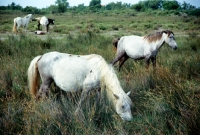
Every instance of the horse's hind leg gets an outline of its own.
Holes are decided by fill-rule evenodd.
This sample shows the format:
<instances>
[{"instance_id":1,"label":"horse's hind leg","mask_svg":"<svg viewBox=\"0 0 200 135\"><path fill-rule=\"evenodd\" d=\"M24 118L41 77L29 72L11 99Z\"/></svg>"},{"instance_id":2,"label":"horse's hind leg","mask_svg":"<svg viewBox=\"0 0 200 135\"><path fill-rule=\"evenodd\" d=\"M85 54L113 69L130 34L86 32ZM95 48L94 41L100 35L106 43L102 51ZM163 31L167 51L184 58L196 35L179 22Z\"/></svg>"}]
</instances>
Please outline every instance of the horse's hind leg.
<instances>
[{"instance_id":1,"label":"horse's hind leg","mask_svg":"<svg viewBox=\"0 0 200 135\"><path fill-rule=\"evenodd\" d=\"M18 25L17 28L17 32L18 34L19 30L20 25Z\"/></svg>"},{"instance_id":2,"label":"horse's hind leg","mask_svg":"<svg viewBox=\"0 0 200 135\"><path fill-rule=\"evenodd\" d=\"M122 58L125 54L125 52L121 53L119 53L111 63L113 65Z\"/></svg>"},{"instance_id":3,"label":"horse's hind leg","mask_svg":"<svg viewBox=\"0 0 200 135\"><path fill-rule=\"evenodd\" d=\"M48 89L53 81L53 79L51 78L46 79L44 80L43 78L42 83L40 87L39 91L37 95L37 99L40 99L38 98L48 96Z\"/></svg>"},{"instance_id":4,"label":"horse's hind leg","mask_svg":"<svg viewBox=\"0 0 200 135\"><path fill-rule=\"evenodd\" d=\"M38 21L38 25L36 26L38 26L38 30L40 30L40 23Z\"/></svg>"},{"instance_id":5,"label":"horse's hind leg","mask_svg":"<svg viewBox=\"0 0 200 135\"><path fill-rule=\"evenodd\" d=\"M129 57L126 53L125 53L123 57L119 60L119 69L118 69L120 72L121 67L124 63Z\"/></svg>"}]
</instances>

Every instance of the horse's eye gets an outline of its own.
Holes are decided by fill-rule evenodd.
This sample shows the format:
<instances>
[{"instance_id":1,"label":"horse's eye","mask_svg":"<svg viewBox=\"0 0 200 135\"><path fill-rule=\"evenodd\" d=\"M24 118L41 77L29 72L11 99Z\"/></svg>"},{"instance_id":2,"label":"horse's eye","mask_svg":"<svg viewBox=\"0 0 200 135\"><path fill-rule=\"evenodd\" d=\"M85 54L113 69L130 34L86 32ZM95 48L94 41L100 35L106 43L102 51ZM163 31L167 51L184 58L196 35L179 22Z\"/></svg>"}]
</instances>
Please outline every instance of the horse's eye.
<instances>
[{"instance_id":1,"label":"horse's eye","mask_svg":"<svg viewBox=\"0 0 200 135\"><path fill-rule=\"evenodd\" d=\"M126 108L124 107L126 106L122 105L122 109Z\"/></svg>"}]
</instances>

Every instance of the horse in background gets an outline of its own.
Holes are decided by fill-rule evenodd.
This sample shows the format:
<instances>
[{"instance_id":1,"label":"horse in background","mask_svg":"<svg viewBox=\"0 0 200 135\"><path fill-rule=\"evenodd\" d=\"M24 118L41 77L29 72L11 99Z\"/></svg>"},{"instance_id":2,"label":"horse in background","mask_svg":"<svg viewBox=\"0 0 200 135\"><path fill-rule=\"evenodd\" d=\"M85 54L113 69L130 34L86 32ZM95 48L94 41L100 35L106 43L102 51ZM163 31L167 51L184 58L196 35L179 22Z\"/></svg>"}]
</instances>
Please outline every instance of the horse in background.
<instances>
[{"instance_id":1,"label":"horse in background","mask_svg":"<svg viewBox=\"0 0 200 135\"><path fill-rule=\"evenodd\" d=\"M32 14L30 14L26 15L26 16L22 18L23 17L18 17L14 18L14 22L13 31L14 33L18 33L18 31L20 26L24 28L26 32L28 25L29 21L32 20Z\"/></svg>"},{"instance_id":2,"label":"horse in background","mask_svg":"<svg viewBox=\"0 0 200 135\"><path fill-rule=\"evenodd\" d=\"M119 61L119 72L121 67L128 58L131 58L135 60L145 59L146 61L146 68L149 68L150 59L152 61L153 65L153 67L156 67L156 56L159 50L164 43L167 43L172 49L176 50L177 48L177 44L175 41L174 34L172 31L168 30L164 30L164 31L154 33L143 37L139 36L132 35L130 36L125 36L113 40L113 46L115 51L116 49L116 56L114 60L110 63L113 65L117 62Z\"/></svg>"},{"instance_id":3,"label":"horse in background","mask_svg":"<svg viewBox=\"0 0 200 135\"><path fill-rule=\"evenodd\" d=\"M54 19L47 18L44 16L43 17L37 17L37 18L33 19L33 21L37 21L38 22L38 25L37 26L38 26L38 30L40 30L40 25L43 25L44 24L46 28L47 33L49 31L49 26L50 24L54 25L55 21ZM42 23L41 23L41 19L42 19ZM47 19L49 20L47 21ZM42 18L43 18L43 19Z\"/></svg>"},{"instance_id":4,"label":"horse in background","mask_svg":"<svg viewBox=\"0 0 200 135\"><path fill-rule=\"evenodd\" d=\"M89 55L75 55L63 53L55 52L50 52L45 54L37 56L32 60L29 66L28 71L28 76L29 88L32 96L37 98L40 97L41 93L46 95L48 89L53 81L54 81L57 86L61 89L67 92L74 92L82 90L82 92L78 106L75 112L79 112L81 108L81 103L90 95L89 92L92 91L96 91L99 96L100 90L104 90L104 85L107 93L108 98L113 104L119 116L124 120L130 121L132 119L131 108L132 101L129 97L130 93L131 92L125 93L121 86L112 66L105 61L100 55L93 54ZM42 82L41 86L39 87L39 77L41 78Z\"/></svg>"}]
</instances>

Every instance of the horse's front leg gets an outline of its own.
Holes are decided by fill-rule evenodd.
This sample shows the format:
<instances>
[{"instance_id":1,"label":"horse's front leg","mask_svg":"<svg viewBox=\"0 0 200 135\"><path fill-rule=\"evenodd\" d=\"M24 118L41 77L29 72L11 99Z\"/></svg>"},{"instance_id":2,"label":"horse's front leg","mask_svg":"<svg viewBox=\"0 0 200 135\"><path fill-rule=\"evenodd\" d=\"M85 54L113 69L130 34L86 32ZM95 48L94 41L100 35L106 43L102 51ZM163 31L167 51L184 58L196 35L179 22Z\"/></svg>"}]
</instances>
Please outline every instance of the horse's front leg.
<instances>
[{"instance_id":1,"label":"horse's front leg","mask_svg":"<svg viewBox=\"0 0 200 135\"><path fill-rule=\"evenodd\" d=\"M47 33L49 30L49 23L47 26Z\"/></svg>"},{"instance_id":2,"label":"horse's front leg","mask_svg":"<svg viewBox=\"0 0 200 135\"><path fill-rule=\"evenodd\" d=\"M46 32L48 32L48 28L46 24Z\"/></svg>"},{"instance_id":3,"label":"horse's front leg","mask_svg":"<svg viewBox=\"0 0 200 135\"><path fill-rule=\"evenodd\" d=\"M97 103L101 103L101 88L97 89L97 95L96 100L97 98Z\"/></svg>"},{"instance_id":4,"label":"horse's front leg","mask_svg":"<svg viewBox=\"0 0 200 135\"><path fill-rule=\"evenodd\" d=\"M75 112L77 114L79 111L80 113L81 107L82 102L86 99L87 95L88 97L89 90L84 89L81 94L81 96L80 100L78 104L78 106Z\"/></svg>"},{"instance_id":5,"label":"horse's front leg","mask_svg":"<svg viewBox=\"0 0 200 135\"><path fill-rule=\"evenodd\" d=\"M25 32L27 32L27 24L25 27Z\"/></svg>"},{"instance_id":6,"label":"horse's front leg","mask_svg":"<svg viewBox=\"0 0 200 135\"><path fill-rule=\"evenodd\" d=\"M151 60L153 64L153 67L156 68L156 56L152 57L151 56Z\"/></svg>"},{"instance_id":7,"label":"horse's front leg","mask_svg":"<svg viewBox=\"0 0 200 135\"><path fill-rule=\"evenodd\" d=\"M145 61L146 59L146 69L148 69L149 68L150 58L146 58Z\"/></svg>"}]
</instances>

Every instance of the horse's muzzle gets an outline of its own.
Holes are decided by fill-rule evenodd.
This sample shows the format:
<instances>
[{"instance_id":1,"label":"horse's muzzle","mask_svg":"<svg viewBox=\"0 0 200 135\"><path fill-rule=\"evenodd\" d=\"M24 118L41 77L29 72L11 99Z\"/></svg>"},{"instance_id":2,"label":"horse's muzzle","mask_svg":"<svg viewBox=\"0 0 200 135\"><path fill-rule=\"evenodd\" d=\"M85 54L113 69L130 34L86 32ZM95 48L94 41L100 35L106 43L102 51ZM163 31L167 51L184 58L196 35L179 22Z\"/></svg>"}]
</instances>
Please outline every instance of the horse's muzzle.
<instances>
[{"instance_id":1,"label":"horse's muzzle","mask_svg":"<svg viewBox=\"0 0 200 135\"><path fill-rule=\"evenodd\" d=\"M176 46L172 49L176 50L177 48L177 46Z\"/></svg>"}]
</instances>

